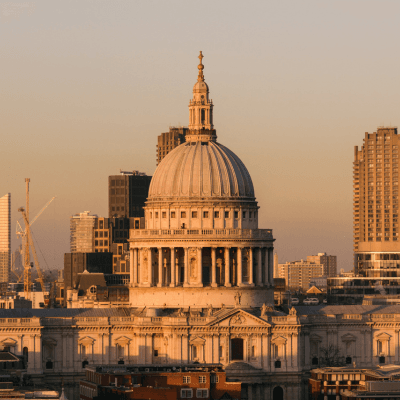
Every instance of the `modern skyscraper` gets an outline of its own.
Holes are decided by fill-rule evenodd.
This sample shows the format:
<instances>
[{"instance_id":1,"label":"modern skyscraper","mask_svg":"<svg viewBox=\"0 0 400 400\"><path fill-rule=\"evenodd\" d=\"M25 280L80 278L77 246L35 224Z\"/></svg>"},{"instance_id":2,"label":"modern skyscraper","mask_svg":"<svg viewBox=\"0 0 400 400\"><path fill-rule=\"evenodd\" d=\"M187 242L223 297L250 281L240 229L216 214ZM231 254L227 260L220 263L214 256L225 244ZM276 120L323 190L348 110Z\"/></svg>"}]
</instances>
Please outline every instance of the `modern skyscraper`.
<instances>
[{"instance_id":1,"label":"modern skyscraper","mask_svg":"<svg viewBox=\"0 0 400 400\"><path fill-rule=\"evenodd\" d=\"M168 132L163 133L158 136L157 153L157 167L161 161L168 153L181 144L185 142L185 137L189 129L185 127L170 127Z\"/></svg>"},{"instance_id":2,"label":"modern skyscraper","mask_svg":"<svg viewBox=\"0 0 400 400\"><path fill-rule=\"evenodd\" d=\"M355 145L354 160L354 236L355 272L361 276L370 277L400 277L400 249L398 215L398 201L399 151L400 141L395 127L379 127L375 133L365 133L364 143L360 150Z\"/></svg>"},{"instance_id":3,"label":"modern skyscraper","mask_svg":"<svg viewBox=\"0 0 400 400\"><path fill-rule=\"evenodd\" d=\"M140 217L144 217L144 213L143 208L147 199L151 178L144 173L137 171L128 172L126 171L120 171L120 175L115 175L109 176L108 181L109 203L109 218L119 218Z\"/></svg>"},{"instance_id":4,"label":"modern skyscraper","mask_svg":"<svg viewBox=\"0 0 400 400\"><path fill-rule=\"evenodd\" d=\"M10 273L11 261L11 195L12 194L8 193L0 198L0 282L8 282Z\"/></svg>"},{"instance_id":5,"label":"modern skyscraper","mask_svg":"<svg viewBox=\"0 0 400 400\"><path fill-rule=\"evenodd\" d=\"M85 212L73 215L70 219L70 249L71 253L85 253L94 252L94 228L97 217L97 215L90 215L90 211L85 211Z\"/></svg>"}]
</instances>

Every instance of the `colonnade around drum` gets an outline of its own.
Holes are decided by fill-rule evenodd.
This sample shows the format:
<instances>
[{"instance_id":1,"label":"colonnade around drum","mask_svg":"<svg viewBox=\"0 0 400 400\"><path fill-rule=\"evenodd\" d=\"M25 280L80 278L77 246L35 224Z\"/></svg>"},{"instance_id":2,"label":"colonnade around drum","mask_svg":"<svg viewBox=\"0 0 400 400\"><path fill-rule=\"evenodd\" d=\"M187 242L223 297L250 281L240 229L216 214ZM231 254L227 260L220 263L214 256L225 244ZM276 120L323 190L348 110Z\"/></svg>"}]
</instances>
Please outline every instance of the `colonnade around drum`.
<instances>
[{"instance_id":1,"label":"colonnade around drum","mask_svg":"<svg viewBox=\"0 0 400 400\"><path fill-rule=\"evenodd\" d=\"M174 287L178 286L189 287L198 287L209 286L214 287L223 286L227 287L238 286L273 286L273 247L200 247L130 247L130 280L131 286L146 287Z\"/></svg>"}]
</instances>

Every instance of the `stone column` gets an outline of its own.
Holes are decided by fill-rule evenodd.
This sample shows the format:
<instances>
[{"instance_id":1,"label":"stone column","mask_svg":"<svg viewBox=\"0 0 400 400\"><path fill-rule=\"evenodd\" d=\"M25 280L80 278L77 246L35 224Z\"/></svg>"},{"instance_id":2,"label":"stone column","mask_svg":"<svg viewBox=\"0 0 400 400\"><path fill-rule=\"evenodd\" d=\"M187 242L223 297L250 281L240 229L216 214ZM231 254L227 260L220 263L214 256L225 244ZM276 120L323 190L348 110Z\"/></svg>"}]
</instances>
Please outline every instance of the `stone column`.
<instances>
[{"instance_id":1,"label":"stone column","mask_svg":"<svg viewBox=\"0 0 400 400\"><path fill-rule=\"evenodd\" d=\"M254 286L253 279L253 249L251 246L249 249L249 284L250 285Z\"/></svg>"},{"instance_id":2,"label":"stone column","mask_svg":"<svg viewBox=\"0 0 400 400\"><path fill-rule=\"evenodd\" d=\"M273 285L273 248L268 248L268 263L269 281L270 285Z\"/></svg>"},{"instance_id":3,"label":"stone column","mask_svg":"<svg viewBox=\"0 0 400 400\"><path fill-rule=\"evenodd\" d=\"M310 368L310 339L309 332L305 332L304 334L305 346L305 368L308 369ZM328 345L329 347L329 344Z\"/></svg>"},{"instance_id":4,"label":"stone column","mask_svg":"<svg viewBox=\"0 0 400 400\"><path fill-rule=\"evenodd\" d=\"M133 285L136 286L137 286L138 282L138 250L139 249L135 248L133 254Z\"/></svg>"},{"instance_id":5,"label":"stone column","mask_svg":"<svg viewBox=\"0 0 400 400\"><path fill-rule=\"evenodd\" d=\"M163 285L162 273L163 263L163 256L162 249L160 246L158 249L158 280L157 287L162 287Z\"/></svg>"},{"instance_id":6,"label":"stone column","mask_svg":"<svg viewBox=\"0 0 400 400\"><path fill-rule=\"evenodd\" d=\"M203 278L202 261L202 247L199 247L198 250L198 282L199 286L203 286Z\"/></svg>"},{"instance_id":7,"label":"stone column","mask_svg":"<svg viewBox=\"0 0 400 400\"><path fill-rule=\"evenodd\" d=\"M242 280L243 275L242 270L242 249L243 248L239 247L237 249L237 284L238 286L242 286L243 284Z\"/></svg>"},{"instance_id":8,"label":"stone column","mask_svg":"<svg viewBox=\"0 0 400 400\"><path fill-rule=\"evenodd\" d=\"M248 384L248 400L253 400L253 388L252 384Z\"/></svg>"},{"instance_id":9,"label":"stone column","mask_svg":"<svg viewBox=\"0 0 400 400\"><path fill-rule=\"evenodd\" d=\"M292 344L293 342L292 352L293 366L296 370L299 364L300 365L299 343L299 336L297 333L293 333L295 334L292 334Z\"/></svg>"},{"instance_id":10,"label":"stone column","mask_svg":"<svg viewBox=\"0 0 400 400\"><path fill-rule=\"evenodd\" d=\"M152 286L153 286L154 281L153 280L153 255L152 248L149 248L148 251L148 266L149 270L148 271L148 275L149 285Z\"/></svg>"},{"instance_id":11,"label":"stone column","mask_svg":"<svg viewBox=\"0 0 400 400\"><path fill-rule=\"evenodd\" d=\"M62 337L62 371L66 371L67 365L67 343L68 337L67 335L63 333L61 337Z\"/></svg>"},{"instance_id":12,"label":"stone column","mask_svg":"<svg viewBox=\"0 0 400 400\"><path fill-rule=\"evenodd\" d=\"M134 286L134 274L133 270L134 258L134 251L132 247L130 250L130 285L131 287Z\"/></svg>"},{"instance_id":13,"label":"stone column","mask_svg":"<svg viewBox=\"0 0 400 400\"><path fill-rule=\"evenodd\" d=\"M184 281L183 285L184 287L188 287L189 285L189 280L188 282L189 277L188 268L188 249L186 246L184 249Z\"/></svg>"},{"instance_id":14,"label":"stone column","mask_svg":"<svg viewBox=\"0 0 400 400\"><path fill-rule=\"evenodd\" d=\"M36 356L35 368L37 372L38 373L42 373L42 358L41 339L41 335L35 335L34 339L35 341L35 358Z\"/></svg>"},{"instance_id":15,"label":"stone column","mask_svg":"<svg viewBox=\"0 0 400 400\"><path fill-rule=\"evenodd\" d=\"M183 334L182 337L182 363L187 364L189 361L189 351L188 353L189 341L188 336L187 334Z\"/></svg>"},{"instance_id":16,"label":"stone column","mask_svg":"<svg viewBox=\"0 0 400 400\"><path fill-rule=\"evenodd\" d=\"M230 282L230 249L231 248L227 247L225 249L225 287L230 287L232 286Z\"/></svg>"},{"instance_id":17,"label":"stone column","mask_svg":"<svg viewBox=\"0 0 400 400\"><path fill-rule=\"evenodd\" d=\"M262 273L262 250L261 246L258 250L257 257L258 255L257 264L257 285L259 286L263 286Z\"/></svg>"},{"instance_id":18,"label":"stone column","mask_svg":"<svg viewBox=\"0 0 400 400\"><path fill-rule=\"evenodd\" d=\"M217 248L213 247L211 249L212 268L212 281L211 286L213 287L217 287L216 278L216 249Z\"/></svg>"},{"instance_id":19,"label":"stone column","mask_svg":"<svg viewBox=\"0 0 400 400\"><path fill-rule=\"evenodd\" d=\"M175 270L175 248L173 247L170 248L171 256L171 280L170 287L175 287L175 275L176 277Z\"/></svg>"},{"instance_id":20,"label":"stone column","mask_svg":"<svg viewBox=\"0 0 400 400\"><path fill-rule=\"evenodd\" d=\"M268 258L268 252L266 248L262 248L261 251L261 252L264 256L264 284L267 286L271 283L269 279L269 275Z\"/></svg>"}]
</instances>

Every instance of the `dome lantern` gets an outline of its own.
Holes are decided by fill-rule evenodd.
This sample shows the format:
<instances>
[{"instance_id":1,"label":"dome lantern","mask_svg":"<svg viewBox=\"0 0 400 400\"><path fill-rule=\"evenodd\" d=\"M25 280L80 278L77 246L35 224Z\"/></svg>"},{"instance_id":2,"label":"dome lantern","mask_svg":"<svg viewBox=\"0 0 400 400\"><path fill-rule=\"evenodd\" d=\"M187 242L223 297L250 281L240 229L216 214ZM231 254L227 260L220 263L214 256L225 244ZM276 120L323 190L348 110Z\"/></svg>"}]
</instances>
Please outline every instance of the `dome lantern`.
<instances>
[{"instance_id":1,"label":"dome lantern","mask_svg":"<svg viewBox=\"0 0 400 400\"><path fill-rule=\"evenodd\" d=\"M190 131L185 140L189 142L204 141L216 141L216 132L213 128L213 105L212 100L209 99L209 89L204 80L204 76L203 72L204 66L202 63L203 55L201 50L199 57L200 62L198 66L198 74L197 81L193 88L193 98L189 103L189 129Z\"/></svg>"}]
</instances>

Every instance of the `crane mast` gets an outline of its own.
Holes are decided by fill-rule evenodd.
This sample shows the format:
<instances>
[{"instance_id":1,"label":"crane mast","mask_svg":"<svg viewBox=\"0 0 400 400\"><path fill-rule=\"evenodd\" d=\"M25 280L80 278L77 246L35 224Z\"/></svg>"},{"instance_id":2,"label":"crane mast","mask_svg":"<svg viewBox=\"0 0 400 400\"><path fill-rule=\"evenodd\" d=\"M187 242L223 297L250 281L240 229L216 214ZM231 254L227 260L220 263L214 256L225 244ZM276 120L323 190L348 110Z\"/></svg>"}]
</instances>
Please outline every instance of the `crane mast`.
<instances>
[{"instance_id":1,"label":"crane mast","mask_svg":"<svg viewBox=\"0 0 400 400\"><path fill-rule=\"evenodd\" d=\"M29 218L29 186L30 178L25 178L26 186L26 213L24 209L24 217L26 229L26 234L24 238L25 244L24 248L25 252L24 257L24 294L26 299L30 299L31 287L31 275L30 252L30 247L29 243L30 241Z\"/></svg>"},{"instance_id":2,"label":"crane mast","mask_svg":"<svg viewBox=\"0 0 400 400\"><path fill-rule=\"evenodd\" d=\"M23 207L22 207L17 210L21 212L24 219L26 230L28 240L30 248L31 248L34 260L38 274L38 279L41 285L41 287L44 294L45 291L44 280L42 272L40 268L40 266L37 255L34 245L30 229L29 223L26 212L25 211ZM30 289L31 287L29 285L29 297L30 295ZM25 287L25 283L24 281L24 285Z\"/></svg>"}]
</instances>

